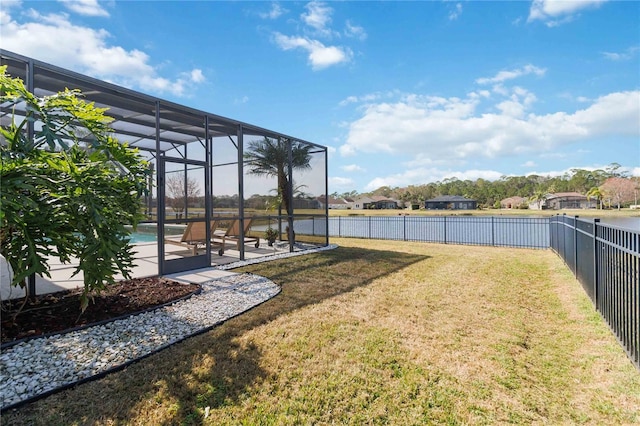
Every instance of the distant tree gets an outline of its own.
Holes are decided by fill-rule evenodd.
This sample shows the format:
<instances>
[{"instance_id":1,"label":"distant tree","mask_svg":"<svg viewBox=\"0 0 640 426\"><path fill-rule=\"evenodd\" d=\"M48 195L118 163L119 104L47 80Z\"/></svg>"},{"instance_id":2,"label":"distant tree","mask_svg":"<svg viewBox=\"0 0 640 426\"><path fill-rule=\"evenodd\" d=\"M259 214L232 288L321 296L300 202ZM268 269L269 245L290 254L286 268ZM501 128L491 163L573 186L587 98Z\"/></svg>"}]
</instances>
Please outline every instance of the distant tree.
<instances>
[{"instance_id":1,"label":"distant tree","mask_svg":"<svg viewBox=\"0 0 640 426\"><path fill-rule=\"evenodd\" d=\"M182 212L188 204L194 201L199 197L201 192L199 183L194 177L185 176L184 172L179 171L171 174L170 176L166 177L165 183L168 205L176 212Z\"/></svg>"},{"instance_id":2,"label":"distant tree","mask_svg":"<svg viewBox=\"0 0 640 426\"><path fill-rule=\"evenodd\" d=\"M589 190L594 187L598 187L602 183L600 178L597 172L590 171L581 169L571 169L572 175L569 184L571 190L577 192L581 193L585 193Z\"/></svg>"},{"instance_id":3,"label":"distant tree","mask_svg":"<svg viewBox=\"0 0 640 426\"><path fill-rule=\"evenodd\" d=\"M621 170L621 165L615 162L610 164L605 168L605 173L607 177L614 177L623 178L628 176L628 172Z\"/></svg>"},{"instance_id":4,"label":"distant tree","mask_svg":"<svg viewBox=\"0 0 640 426\"><path fill-rule=\"evenodd\" d=\"M372 192L372 195L377 196L390 197L393 189L388 186L382 186Z\"/></svg>"},{"instance_id":5,"label":"distant tree","mask_svg":"<svg viewBox=\"0 0 640 426\"><path fill-rule=\"evenodd\" d=\"M359 194L357 190L351 190L353 191L346 192L341 194L341 197L344 198L352 198L350 199L356 198Z\"/></svg>"},{"instance_id":6,"label":"distant tree","mask_svg":"<svg viewBox=\"0 0 640 426\"><path fill-rule=\"evenodd\" d=\"M631 179L619 177L612 177L607 179L600 188L604 199L608 200L610 205L615 204L619 210L623 203L629 203L634 200L636 188L636 183Z\"/></svg>"}]
</instances>

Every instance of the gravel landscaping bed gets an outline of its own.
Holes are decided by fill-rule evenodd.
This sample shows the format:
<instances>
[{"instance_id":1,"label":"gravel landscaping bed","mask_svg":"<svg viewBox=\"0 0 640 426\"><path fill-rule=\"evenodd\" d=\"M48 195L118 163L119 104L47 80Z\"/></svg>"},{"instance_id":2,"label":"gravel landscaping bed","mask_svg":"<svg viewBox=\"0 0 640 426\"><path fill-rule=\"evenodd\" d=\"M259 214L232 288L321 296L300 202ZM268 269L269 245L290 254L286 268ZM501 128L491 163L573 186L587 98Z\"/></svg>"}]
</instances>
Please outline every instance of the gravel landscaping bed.
<instances>
[{"instance_id":1,"label":"gravel landscaping bed","mask_svg":"<svg viewBox=\"0 0 640 426\"><path fill-rule=\"evenodd\" d=\"M4 349L0 355L0 397L2 411L7 409L116 370L190 336L203 332L266 301L280 292L279 286L264 277L248 274L239 274L216 279L202 284L202 291L189 298L168 306L80 330L29 340ZM325 247L280 254L226 265L219 268L227 270L250 264L316 252L337 247L333 245Z\"/></svg>"}]
</instances>

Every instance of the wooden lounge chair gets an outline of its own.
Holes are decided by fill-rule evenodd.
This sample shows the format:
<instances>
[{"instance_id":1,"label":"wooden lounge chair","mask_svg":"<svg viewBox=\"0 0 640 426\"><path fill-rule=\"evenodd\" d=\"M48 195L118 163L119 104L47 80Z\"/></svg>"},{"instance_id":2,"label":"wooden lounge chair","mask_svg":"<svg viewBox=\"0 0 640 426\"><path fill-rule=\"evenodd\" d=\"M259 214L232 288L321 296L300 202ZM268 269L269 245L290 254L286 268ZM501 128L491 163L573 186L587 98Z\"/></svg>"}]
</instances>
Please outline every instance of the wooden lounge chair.
<instances>
[{"instance_id":1,"label":"wooden lounge chair","mask_svg":"<svg viewBox=\"0 0 640 426\"><path fill-rule=\"evenodd\" d=\"M240 233L240 219L232 219L226 230L222 229L217 229L212 232L212 244L218 245L222 246L217 253L221 256L224 254L225 248L227 242L236 242L238 251L240 248L241 242ZM247 236L249 230L251 225L252 218L249 217L244 219L244 244L255 243L254 245L257 249L260 243L259 238Z\"/></svg>"},{"instance_id":2,"label":"wooden lounge chair","mask_svg":"<svg viewBox=\"0 0 640 426\"><path fill-rule=\"evenodd\" d=\"M189 248L194 256L198 254L198 248L206 243L206 222L189 222L186 227L181 238L180 239L174 238L165 238L165 243L170 244L177 245ZM215 225L215 220L212 224L212 230Z\"/></svg>"}]
</instances>

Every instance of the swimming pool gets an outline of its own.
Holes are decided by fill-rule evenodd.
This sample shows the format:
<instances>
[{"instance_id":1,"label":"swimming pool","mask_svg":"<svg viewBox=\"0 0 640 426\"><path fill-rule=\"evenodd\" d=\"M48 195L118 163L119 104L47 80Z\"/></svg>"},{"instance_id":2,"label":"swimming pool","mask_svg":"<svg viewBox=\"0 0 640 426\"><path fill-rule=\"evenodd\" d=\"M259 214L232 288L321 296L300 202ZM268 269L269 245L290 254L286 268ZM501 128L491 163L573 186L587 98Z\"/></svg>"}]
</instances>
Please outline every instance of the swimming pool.
<instances>
[{"instance_id":1,"label":"swimming pool","mask_svg":"<svg viewBox=\"0 0 640 426\"><path fill-rule=\"evenodd\" d=\"M134 244L137 243L141 243L156 242L157 240L157 235L154 233L153 233L134 232L130 234L130 243Z\"/></svg>"}]
</instances>

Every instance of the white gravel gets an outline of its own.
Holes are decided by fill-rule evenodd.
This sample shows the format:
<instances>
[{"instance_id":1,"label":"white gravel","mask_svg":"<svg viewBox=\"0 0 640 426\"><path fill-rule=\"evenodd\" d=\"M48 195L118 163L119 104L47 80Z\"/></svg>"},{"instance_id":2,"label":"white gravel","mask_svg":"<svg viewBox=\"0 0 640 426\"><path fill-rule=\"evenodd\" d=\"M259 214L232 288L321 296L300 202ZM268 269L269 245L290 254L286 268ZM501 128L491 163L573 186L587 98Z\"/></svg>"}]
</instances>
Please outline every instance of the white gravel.
<instances>
[{"instance_id":1,"label":"white gravel","mask_svg":"<svg viewBox=\"0 0 640 426\"><path fill-rule=\"evenodd\" d=\"M2 350L0 357L0 397L2 409L57 389L114 369L222 322L247 310L271 298L280 292L280 287L264 277L248 274L239 274L216 279L202 284L202 292L187 299L168 306L104 324L53 336L32 339ZM237 262L219 267L225 270L256 263L332 249L337 246L331 245L326 247L277 254L247 261Z\"/></svg>"}]
</instances>

